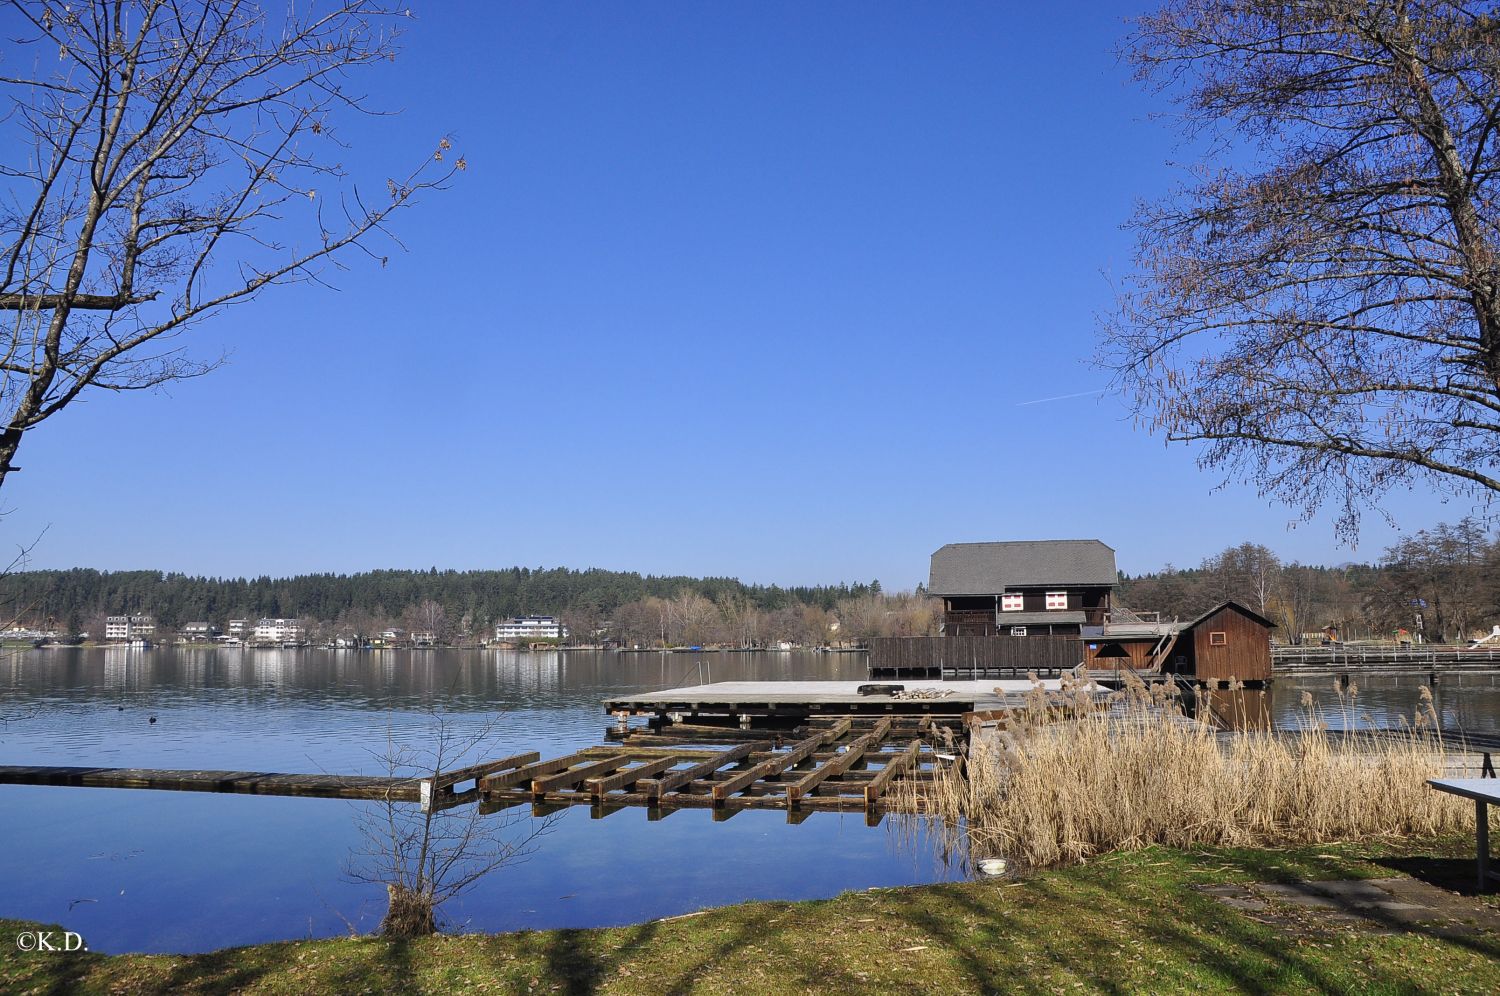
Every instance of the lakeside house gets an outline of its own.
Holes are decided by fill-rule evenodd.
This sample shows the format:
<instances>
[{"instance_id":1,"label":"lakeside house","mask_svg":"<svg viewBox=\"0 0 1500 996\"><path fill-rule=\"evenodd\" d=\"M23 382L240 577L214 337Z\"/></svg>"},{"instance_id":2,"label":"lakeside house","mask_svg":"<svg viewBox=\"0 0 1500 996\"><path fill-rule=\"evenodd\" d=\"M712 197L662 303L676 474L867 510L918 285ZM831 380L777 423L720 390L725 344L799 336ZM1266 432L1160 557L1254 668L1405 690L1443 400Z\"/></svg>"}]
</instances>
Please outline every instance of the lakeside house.
<instances>
[{"instance_id":1,"label":"lakeside house","mask_svg":"<svg viewBox=\"0 0 1500 996\"><path fill-rule=\"evenodd\" d=\"M1102 627L1111 609L1111 590L1118 581L1114 550L1097 539L982 542L946 544L932 555L928 592L943 600L943 636L1009 636L1013 637L1080 636L1085 627Z\"/></svg>"},{"instance_id":2,"label":"lakeside house","mask_svg":"<svg viewBox=\"0 0 1500 996\"><path fill-rule=\"evenodd\" d=\"M181 629L181 636L190 642L201 642L211 640L220 635L217 627L206 621L196 621L184 624Z\"/></svg>"},{"instance_id":3,"label":"lakeside house","mask_svg":"<svg viewBox=\"0 0 1500 996\"><path fill-rule=\"evenodd\" d=\"M104 637L106 641L125 641L148 640L155 635L156 623L153 616L145 615L112 615L106 617Z\"/></svg>"},{"instance_id":4,"label":"lakeside house","mask_svg":"<svg viewBox=\"0 0 1500 996\"><path fill-rule=\"evenodd\" d=\"M495 640L501 642L522 642L545 639L558 639L568 635L567 628L554 616L528 615L513 617L499 622L495 628Z\"/></svg>"},{"instance_id":5,"label":"lakeside house","mask_svg":"<svg viewBox=\"0 0 1500 996\"><path fill-rule=\"evenodd\" d=\"M936 637L875 638L870 644L870 677L984 677L1028 672L1061 675L1082 666L1095 671L1127 670L1178 675L1213 684L1235 680L1257 685L1271 679L1270 620L1235 602L1224 602L1192 620L1163 622L1153 613L1142 615L1114 606L1112 593L1118 577L1113 549L1096 539L959 543L945 545L932 555L928 592L943 600L942 634Z\"/></svg>"}]
</instances>

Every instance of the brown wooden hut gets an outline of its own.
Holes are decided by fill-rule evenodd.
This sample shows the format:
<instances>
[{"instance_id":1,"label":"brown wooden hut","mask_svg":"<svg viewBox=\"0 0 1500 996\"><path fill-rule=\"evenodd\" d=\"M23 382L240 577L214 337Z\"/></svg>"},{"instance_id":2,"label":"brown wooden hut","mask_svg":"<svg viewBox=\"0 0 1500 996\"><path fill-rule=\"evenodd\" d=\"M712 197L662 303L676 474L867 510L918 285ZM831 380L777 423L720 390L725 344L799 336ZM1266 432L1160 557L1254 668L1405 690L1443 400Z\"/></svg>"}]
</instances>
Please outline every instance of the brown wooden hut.
<instances>
[{"instance_id":1,"label":"brown wooden hut","mask_svg":"<svg viewBox=\"0 0 1500 996\"><path fill-rule=\"evenodd\" d=\"M1168 654L1168 668L1175 669L1181 661L1187 667L1181 672L1190 674L1199 681L1220 682L1232 679L1251 684L1261 684L1271 679L1270 631L1276 626L1270 620L1233 601L1226 601L1188 623L1179 637L1174 652Z\"/></svg>"},{"instance_id":2,"label":"brown wooden hut","mask_svg":"<svg viewBox=\"0 0 1500 996\"><path fill-rule=\"evenodd\" d=\"M1233 679L1254 686L1271 680L1270 631L1276 624L1234 601L1226 601L1189 622L1140 622L1106 623L1101 634L1085 637L1084 660L1091 670L1129 669L1139 671L1158 671L1190 677L1213 685Z\"/></svg>"}]
</instances>

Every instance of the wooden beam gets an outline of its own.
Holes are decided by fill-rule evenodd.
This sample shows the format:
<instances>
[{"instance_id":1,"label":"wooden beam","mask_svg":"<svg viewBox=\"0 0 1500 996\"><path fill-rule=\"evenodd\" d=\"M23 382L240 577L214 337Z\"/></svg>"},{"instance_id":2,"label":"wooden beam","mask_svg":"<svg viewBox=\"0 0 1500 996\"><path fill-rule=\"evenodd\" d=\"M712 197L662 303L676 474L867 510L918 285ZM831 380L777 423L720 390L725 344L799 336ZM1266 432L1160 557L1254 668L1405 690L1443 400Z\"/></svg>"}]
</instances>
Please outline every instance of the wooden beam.
<instances>
[{"instance_id":1,"label":"wooden beam","mask_svg":"<svg viewBox=\"0 0 1500 996\"><path fill-rule=\"evenodd\" d=\"M914 739L904 751L892 758L878 774L864 788L866 808L870 807L881 797L895 778L915 762L919 755L922 743L921 739Z\"/></svg>"},{"instance_id":2,"label":"wooden beam","mask_svg":"<svg viewBox=\"0 0 1500 996\"><path fill-rule=\"evenodd\" d=\"M649 777L672 768L679 762L676 757L664 757L631 767L612 775L602 777L586 779L584 784L587 789L596 799L606 793L632 785L642 778Z\"/></svg>"},{"instance_id":3,"label":"wooden beam","mask_svg":"<svg viewBox=\"0 0 1500 996\"><path fill-rule=\"evenodd\" d=\"M751 753L753 744L742 744L717 753L711 758L689 768L677 771L658 779L641 779L636 786L645 792L648 798L659 800L668 793L699 778L706 777L725 765L740 760Z\"/></svg>"},{"instance_id":4,"label":"wooden beam","mask_svg":"<svg viewBox=\"0 0 1500 996\"><path fill-rule=\"evenodd\" d=\"M627 755L634 760L650 760L665 757L674 757L680 760L702 760L716 756L721 750L698 747L666 746L641 746L632 741L618 746L600 746L588 748L579 753L595 759L620 755Z\"/></svg>"},{"instance_id":5,"label":"wooden beam","mask_svg":"<svg viewBox=\"0 0 1500 996\"><path fill-rule=\"evenodd\" d=\"M712 789L712 795L716 803L721 802L762 778L778 774L804 760L825 743L838 739L848 732L851 722L846 716L827 730L802 741L786 753L760 763L724 781L715 783Z\"/></svg>"},{"instance_id":6,"label":"wooden beam","mask_svg":"<svg viewBox=\"0 0 1500 996\"><path fill-rule=\"evenodd\" d=\"M834 757L803 777L787 786L786 801L788 807L795 807L803 795L828 778L841 774L860 759L866 751L879 746L889 732L892 720L887 717L880 720L873 731L857 739L847 747L844 753Z\"/></svg>"},{"instance_id":7,"label":"wooden beam","mask_svg":"<svg viewBox=\"0 0 1500 996\"><path fill-rule=\"evenodd\" d=\"M534 751L460 768L437 772L433 777L422 779L420 785L420 802L424 811L434 804L435 796L452 796L451 787L455 784L472 779L478 780L484 775L533 763L539 760L540 754Z\"/></svg>"},{"instance_id":8,"label":"wooden beam","mask_svg":"<svg viewBox=\"0 0 1500 996\"><path fill-rule=\"evenodd\" d=\"M555 774L532 779L531 788L533 795L539 796L563 787L574 785L592 776L607 774L627 765L630 760L628 756L621 755L573 767Z\"/></svg>"},{"instance_id":9,"label":"wooden beam","mask_svg":"<svg viewBox=\"0 0 1500 996\"><path fill-rule=\"evenodd\" d=\"M519 768L499 774L483 776L480 786L483 791L504 788L530 781L536 777L563 770L588 759L590 755L586 752L578 752L557 758L525 765Z\"/></svg>"}]
</instances>

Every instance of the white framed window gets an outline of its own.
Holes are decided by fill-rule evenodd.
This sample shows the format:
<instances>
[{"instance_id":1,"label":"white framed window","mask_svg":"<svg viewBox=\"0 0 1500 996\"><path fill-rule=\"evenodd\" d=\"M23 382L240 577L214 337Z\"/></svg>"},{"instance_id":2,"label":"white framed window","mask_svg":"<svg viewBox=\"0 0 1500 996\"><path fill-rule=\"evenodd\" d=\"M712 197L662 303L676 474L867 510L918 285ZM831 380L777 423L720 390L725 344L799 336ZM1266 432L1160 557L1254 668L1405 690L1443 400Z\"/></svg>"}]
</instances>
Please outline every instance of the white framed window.
<instances>
[{"instance_id":1,"label":"white framed window","mask_svg":"<svg viewBox=\"0 0 1500 996\"><path fill-rule=\"evenodd\" d=\"M1024 607L1024 596L1020 593L1007 593L1001 595L1001 607L1002 611L1021 611Z\"/></svg>"},{"instance_id":2,"label":"white framed window","mask_svg":"<svg viewBox=\"0 0 1500 996\"><path fill-rule=\"evenodd\" d=\"M1211 631L1209 635L1209 640L1210 646L1227 646L1227 633L1220 631Z\"/></svg>"},{"instance_id":3,"label":"white framed window","mask_svg":"<svg viewBox=\"0 0 1500 996\"><path fill-rule=\"evenodd\" d=\"M1068 595L1066 591L1048 591L1046 595L1045 605L1047 610L1062 610L1067 608Z\"/></svg>"},{"instance_id":4,"label":"white framed window","mask_svg":"<svg viewBox=\"0 0 1500 996\"><path fill-rule=\"evenodd\" d=\"M1023 637L1027 636L1027 626L1011 626L1009 629L1010 636L1015 637Z\"/></svg>"}]
</instances>

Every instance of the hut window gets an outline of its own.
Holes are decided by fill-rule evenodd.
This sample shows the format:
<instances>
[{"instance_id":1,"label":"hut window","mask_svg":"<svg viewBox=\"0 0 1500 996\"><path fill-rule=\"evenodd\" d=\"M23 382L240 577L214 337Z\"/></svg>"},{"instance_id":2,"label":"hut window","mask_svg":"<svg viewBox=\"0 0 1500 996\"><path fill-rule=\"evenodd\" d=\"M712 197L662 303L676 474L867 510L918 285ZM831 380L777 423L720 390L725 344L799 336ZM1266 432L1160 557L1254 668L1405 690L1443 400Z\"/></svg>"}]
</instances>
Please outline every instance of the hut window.
<instances>
[{"instance_id":1,"label":"hut window","mask_svg":"<svg viewBox=\"0 0 1500 996\"><path fill-rule=\"evenodd\" d=\"M1046 609L1050 610L1067 609L1067 591L1050 591L1046 593Z\"/></svg>"},{"instance_id":2,"label":"hut window","mask_svg":"<svg viewBox=\"0 0 1500 996\"><path fill-rule=\"evenodd\" d=\"M1227 646L1227 633L1222 631L1211 631L1209 635L1209 644L1212 646Z\"/></svg>"},{"instance_id":3,"label":"hut window","mask_svg":"<svg viewBox=\"0 0 1500 996\"><path fill-rule=\"evenodd\" d=\"M1008 593L1001 596L1001 605L1002 611L1021 611L1024 606L1024 596L1020 593Z\"/></svg>"},{"instance_id":4,"label":"hut window","mask_svg":"<svg viewBox=\"0 0 1500 996\"><path fill-rule=\"evenodd\" d=\"M1009 630L1011 636L1016 637L1023 637L1027 636L1027 627L1023 626L1012 626Z\"/></svg>"}]
</instances>

